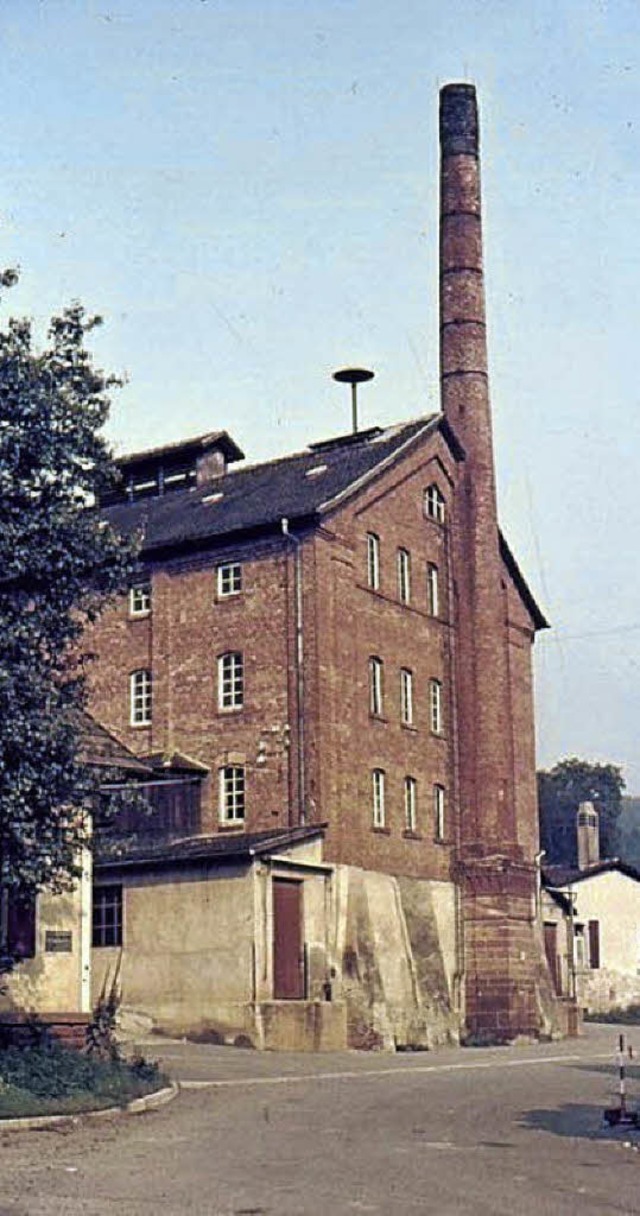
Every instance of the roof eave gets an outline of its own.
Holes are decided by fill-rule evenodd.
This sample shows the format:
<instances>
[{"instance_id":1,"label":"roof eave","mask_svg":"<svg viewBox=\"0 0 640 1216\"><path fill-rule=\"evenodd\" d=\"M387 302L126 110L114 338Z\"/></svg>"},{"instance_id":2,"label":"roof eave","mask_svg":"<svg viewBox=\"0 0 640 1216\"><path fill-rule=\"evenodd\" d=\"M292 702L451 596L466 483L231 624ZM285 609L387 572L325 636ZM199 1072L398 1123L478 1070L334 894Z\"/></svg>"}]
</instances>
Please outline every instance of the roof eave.
<instances>
[{"instance_id":1,"label":"roof eave","mask_svg":"<svg viewBox=\"0 0 640 1216\"><path fill-rule=\"evenodd\" d=\"M550 628L550 624L537 603L517 562L501 530L499 531L500 554L511 575L524 603L531 615L535 630L539 631Z\"/></svg>"},{"instance_id":2,"label":"roof eave","mask_svg":"<svg viewBox=\"0 0 640 1216\"><path fill-rule=\"evenodd\" d=\"M328 514L337 509L381 475L399 459L403 457L410 448L417 444L430 434L439 431L442 435L456 460L464 460L464 452L454 433L442 415L436 414L428 418L422 426L384 458L338 493L318 506L317 513L321 516Z\"/></svg>"}]
</instances>

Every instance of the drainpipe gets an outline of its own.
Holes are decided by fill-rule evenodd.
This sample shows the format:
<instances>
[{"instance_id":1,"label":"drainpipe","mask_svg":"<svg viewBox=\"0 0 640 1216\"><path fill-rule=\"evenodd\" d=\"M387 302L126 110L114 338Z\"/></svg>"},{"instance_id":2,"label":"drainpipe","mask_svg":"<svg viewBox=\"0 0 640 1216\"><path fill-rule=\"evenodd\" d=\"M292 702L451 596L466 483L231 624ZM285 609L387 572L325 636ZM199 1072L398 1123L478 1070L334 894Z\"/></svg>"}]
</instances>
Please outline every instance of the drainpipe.
<instances>
[{"instance_id":1,"label":"drainpipe","mask_svg":"<svg viewBox=\"0 0 640 1216\"><path fill-rule=\"evenodd\" d=\"M301 540L290 531L288 518L282 517L281 522L282 535L294 544L295 594L295 632L296 636L295 653L297 743L298 818L299 825L306 824L305 790L305 734L304 711L304 634L302 577Z\"/></svg>"}]
</instances>

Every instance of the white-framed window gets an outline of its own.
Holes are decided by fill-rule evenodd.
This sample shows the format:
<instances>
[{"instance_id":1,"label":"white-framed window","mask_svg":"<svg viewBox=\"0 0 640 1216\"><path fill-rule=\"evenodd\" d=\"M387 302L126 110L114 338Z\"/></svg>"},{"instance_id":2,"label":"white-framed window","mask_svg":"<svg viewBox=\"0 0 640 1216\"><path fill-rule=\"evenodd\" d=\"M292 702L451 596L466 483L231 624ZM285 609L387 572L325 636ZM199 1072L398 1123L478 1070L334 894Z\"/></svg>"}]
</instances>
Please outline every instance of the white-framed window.
<instances>
[{"instance_id":1,"label":"white-framed window","mask_svg":"<svg viewBox=\"0 0 640 1216\"><path fill-rule=\"evenodd\" d=\"M413 833L416 831L417 819L417 782L415 778L411 776L406 776L404 782L404 801L405 823L405 831Z\"/></svg>"},{"instance_id":2,"label":"white-framed window","mask_svg":"<svg viewBox=\"0 0 640 1216\"><path fill-rule=\"evenodd\" d=\"M219 770L219 819L221 823L226 824L235 823L240 824L244 823L246 806L246 792L245 769L244 765L226 765Z\"/></svg>"},{"instance_id":3,"label":"white-framed window","mask_svg":"<svg viewBox=\"0 0 640 1216\"><path fill-rule=\"evenodd\" d=\"M427 606L429 614L434 617L438 617L440 609L439 576L438 566L433 563L428 563L427 568Z\"/></svg>"},{"instance_id":4,"label":"white-framed window","mask_svg":"<svg viewBox=\"0 0 640 1216\"><path fill-rule=\"evenodd\" d=\"M383 663L378 657L372 656L369 660L369 699L370 713L374 716L381 716L383 711Z\"/></svg>"},{"instance_id":5,"label":"white-framed window","mask_svg":"<svg viewBox=\"0 0 640 1216\"><path fill-rule=\"evenodd\" d=\"M434 784L433 790L434 833L436 841L444 841L446 834L445 801L445 788L440 784Z\"/></svg>"},{"instance_id":6,"label":"white-framed window","mask_svg":"<svg viewBox=\"0 0 640 1216\"><path fill-rule=\"evenodd\" d=\"M425 496L424 500L426 516L441 524L445 522L445 500L438 486L433 482L425 492Z\"/></svg>"},{"instance_id":7,"label":"white-framed window","mask_svg":"<svg viewBox=\"0 0 640 1216\"><path fill-rule=\"evenodd\" d=\"M130 676L130 724L135 726L150 725L152 718L152 675L149 669L139 669L132 672Z\"/></svg>"},{"instance_id":8,"label":"white-framed window","mask_svg":"<svg viewBox=\"0 0 640 1216\"><path fill-rule=\"evenodd\" d=\"M242 566L240 562L226 562L217 566L216 573L216 581L217 597L221 599L226 598L240 594L242 590Z\"/></svg>"},{"instance_id":9,"label":"white-framed window","mask_svg":"<svg viewBox=\"0 0 640 1216\"><path fill-rule=\"evenodd\" d=\"M380 539L375 533L367 533L367 583L370 589L379 590L380 586Z\"/></svg>"},{"instance_id":10,"label":"white-framed window","mask_svg":"<svg viewBox=\"0 0 640 1216\"><path fill-rule=\"evenodd\" d=\"M374 769L372 772L372 810L373 826L376 828L383 828L386 822L385 807L385 772L381 769Z\"/></svg>"},{"instance_id":11,"label":"white-framed window","mask_svg":"<svg viewBox=\"0 0 640 1216\"><path fill-rule=\"evenodd\" d=\"M141 581L132 585L129 592L129 613L131 617L139 617L148 616L151 611L151 585L149 581Z\"/></svg>"},{"instance_id":12,"label":"white-framed window","mask_svg":"<svg viewBox=\"0 0 640 1216\"><path fill-rule=\"evenodd\" d=\"M411 561L409 551L403 548L399 548L397 554L397 563L398 595L400 602L404 604L409 604L411 597Z\"/></svg>"},{"instance_id":13,"label":"white-framed window","mask_svg":"<svg viewBox=\"0 0 640 1216\"><path fill-rule=\"evenodd\" d=\"M432 678L429 682L429 695L430 725L431 731L435 734L441 734L443 729L442 689L442 685L440 681Z\"/></svg>"},{"instance_id":14,"label":"white-framed window","mask_svg":"<svg viewBox=\"0 0 640 1216\"><path fill-rule=\"evenodd\" d=\"M218 709L223 710L236 710L242 708L244 703L244 671L243 656L241 652L234 651L222 654L218 659Z\"/></svg>"},{"instance_id":15,"label":"white-framed window","mask_svg":"<svg viewBox=\"0 0 640 1216\"><path fill-rule=\"evenodd\" d=\"M403 668L400 672L400 690L401 712L401 720L404 725L412 725L414 720L413 695L413 675L411 671Z\"/></svg>"}]
</instances>

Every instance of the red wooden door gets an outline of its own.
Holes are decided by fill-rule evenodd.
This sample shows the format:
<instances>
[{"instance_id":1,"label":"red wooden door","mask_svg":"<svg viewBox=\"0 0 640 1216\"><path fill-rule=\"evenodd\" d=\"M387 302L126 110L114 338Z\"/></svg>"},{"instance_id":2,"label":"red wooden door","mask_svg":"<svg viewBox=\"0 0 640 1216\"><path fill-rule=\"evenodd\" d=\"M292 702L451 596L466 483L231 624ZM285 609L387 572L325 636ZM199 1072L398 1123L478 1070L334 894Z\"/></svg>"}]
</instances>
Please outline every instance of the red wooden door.
<instances>
[{"instance_id":1,"label":"red wooden door","mask_svg":"<svg viewBox=\"0 0 640 1216\"><path fill-rule=\"evenodd\" d=\"M273 942L274 974L274 999L304 999L304 956L302 902L302 882L273 878Z\"/></svg>"}]
</instances>

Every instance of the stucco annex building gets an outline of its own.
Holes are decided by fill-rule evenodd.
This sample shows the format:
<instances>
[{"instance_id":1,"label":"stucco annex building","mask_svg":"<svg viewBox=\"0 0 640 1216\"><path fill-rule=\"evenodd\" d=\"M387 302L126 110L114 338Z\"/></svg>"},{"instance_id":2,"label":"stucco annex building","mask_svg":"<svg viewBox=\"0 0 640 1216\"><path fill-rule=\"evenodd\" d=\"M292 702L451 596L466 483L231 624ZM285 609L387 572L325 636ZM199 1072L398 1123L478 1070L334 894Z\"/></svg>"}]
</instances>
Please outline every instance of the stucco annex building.
<instances>
[{"instance_id":1,"label":"stucco annex building","mask_svg":"<svg viewBox=\"0 0 640 1216\"><path fill-rule=\"evenodd\" d=\"M428 1044L457 1034L502 1040L552 1029L556 1018L537 916L537 830L531 654L535 632L546 624L498 527L486 354L477 120L474 87L455 83L441 93L441 414L326 440L281 460L248 467L227 431L124 458L121 496L102 505L113 526L143 535L140 576L126 601L103 617L90 641L99 656L91 674L91 711L131 750L154 766L164 786L164 811L133 836L126 851L97 859L94 905L94 963L99 978L118 955L125 1001L174 1029L206 1028L226 1039L243 1035L258 1043Z\"/></svg>"}]
</instances>

